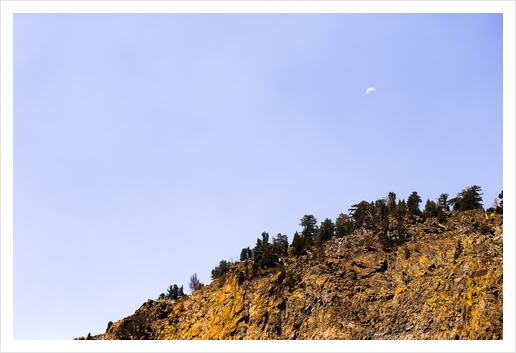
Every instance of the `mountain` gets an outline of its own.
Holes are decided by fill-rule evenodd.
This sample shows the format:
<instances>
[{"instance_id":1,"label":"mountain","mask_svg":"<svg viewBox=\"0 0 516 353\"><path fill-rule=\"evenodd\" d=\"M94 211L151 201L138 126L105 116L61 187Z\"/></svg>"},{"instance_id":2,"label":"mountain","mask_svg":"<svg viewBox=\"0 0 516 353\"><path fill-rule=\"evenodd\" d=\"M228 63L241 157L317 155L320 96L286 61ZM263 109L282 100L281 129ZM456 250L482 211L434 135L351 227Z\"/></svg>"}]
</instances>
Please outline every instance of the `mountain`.
<instances>
[{"instance_id":1,"label":"mountain","mask_svg":"<svg viewBox=\"0 0 516 353\"><path fill-rule=\"evenodd\" d=\"M226 274L189 295L176 300L168 298L147 301L132 315L116 322L104 333L87 338L99 340L142 339L255 339L338 339L342 340L375 339L432 339L503 339L503 215L477 210L448 212L442 217L424 219L415 215L405 217L406 243L384 250L381 234L369 229L359 229L344 237L334 237L300 256L285 256L276 267L262 268L251 276L252 259L233 263ZM396 220L390 219L389 227L391 231L396 228Z\"/></svg>"}]
</instances>

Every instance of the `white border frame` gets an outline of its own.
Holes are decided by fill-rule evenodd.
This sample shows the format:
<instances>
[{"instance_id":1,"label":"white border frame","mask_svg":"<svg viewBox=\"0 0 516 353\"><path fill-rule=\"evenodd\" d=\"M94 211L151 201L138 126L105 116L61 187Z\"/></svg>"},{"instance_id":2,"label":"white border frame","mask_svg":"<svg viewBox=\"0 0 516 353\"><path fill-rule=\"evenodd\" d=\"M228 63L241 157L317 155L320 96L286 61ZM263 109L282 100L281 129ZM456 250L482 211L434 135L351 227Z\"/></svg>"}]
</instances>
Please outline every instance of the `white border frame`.
<instances>
[{"instance_id":1,"label":"white border frame","mask_svg":"<svg viewBox=\"0 0 516 353\"><path fill-rule=\"evenodd\" d=\"M0 350L16 352L84 352L91 351L132 352L205 351L211 352L270 351L300 352L319 351L337 352L342 351L428 352L433 351L482 352L492 351L507 352L516 352L514 310L514 274L515 260L514 253L516 236L514 218L509 216L515 214L515 116L515 1L1 1L0 6L1 19L0 39L1 49L0 71L1 83L0 138L1 144L0 157L1 267L1 335ZM13 340L13 13L252 13L262 13L503 13L503 130L504 198L505 218L504 230L508 236L504 238L504 273L513 274L504 278L504 341L427 341L423 342L407 341L255 341L250 342L204 341L71 341Z\"/></svg>"}]
</instances>

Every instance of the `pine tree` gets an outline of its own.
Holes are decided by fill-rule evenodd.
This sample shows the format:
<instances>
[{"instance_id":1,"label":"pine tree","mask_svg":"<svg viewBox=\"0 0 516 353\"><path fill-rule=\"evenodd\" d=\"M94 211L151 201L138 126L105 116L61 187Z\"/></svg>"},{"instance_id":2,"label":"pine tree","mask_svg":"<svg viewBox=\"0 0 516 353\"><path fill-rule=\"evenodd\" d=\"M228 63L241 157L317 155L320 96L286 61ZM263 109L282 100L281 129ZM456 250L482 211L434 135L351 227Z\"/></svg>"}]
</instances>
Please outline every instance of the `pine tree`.
<instances>
[{"instance_id":1,"label":"pine tree","mask_svg":"<svg viewBox=\"0 0 516 353\"><path fill-rule=\"evenodd\" d=\"M388 210L389 215L395 215L396 213L397 208L396 199L396 194L393 192L389 192L387 197L387 201L386 205Z\"/></svg>"},{"instance_id":2,"label":"pine tree","mask_svg":"<svg viewBox=\"0 0 516 353\"><path fill-rule=\"evenodd\" d=\"M269 243L269 234L266 232L262 232L262 239L258 239L255 247L253 250L253 273L257 274L259 269L265 269L274 266L277 262L277 257L275 253L273 253L272 244Z\"/></svg>"},{"instance_id":3,"label":"pine tree","mask_svg":"<svg viewBox=\"0 0 516 353\"><path fill-rule=\"evenodd\" d=\"M244 261L250 259L253 255L252 256L252 251L248 246L247 248L243 248L240 255L240 261Z\"/></svg>"},{"instance_id":4,"label":"pine tree","mask_svg":"<svg viewBox=\"0 0 516 353\"><path fill-rule=\"evenodd\" d=\"M498 197L500 200L498 207L497 207L495 212L498 214L503 214L503 189L498 196Z\"/></svg>"},{"instance_id":5,"label":"pine tree","mask_svg":"<svg viewBox=\"0 0 516 353\"><path fill-rule=\"evenodd\" d=\"M335 235L335 225L330 218L326 218L321 224L319 231L319 240L320 242L324 242L326 241Z\"/></svg>"},{"instance_id":6,"label":"pine tree","mask_svg":"<svg viewBox=\"0 0 516 353\"><path fill-rule=\"evenodd\" d=\"M293 248L293 252L292 250L293 255L297 256L302 255L305 253L304 248L304 244L302 238L298 233L297 230L293 237L293 242L292 240L291 248Z\"/></svg>"},{"instance_id":7,"label":"pine tree","mask_svg":"<svg viewBox=\"0 0 516 353\"><path fill-rule=\"evenodd\" d=\"M460 204L463 196L462 196L460 192L456 197L449 199L448 203L452 208L453 212L454 211L460 210Z\"/></svg>"},{"instance_id":8,"label":"pine tree","mask_svg":"<svg viewBox=\"0 0 516 353\"><path fill-rule=\"evenodd\" d=\"M287 255L288 247L289 246L288 239L287 235L282 235L281 233L277 233L279 234L274 238L273 236L272 248L272 252L278 257L282 257Z\"/></svg>"},{"instance_id":9,"label":"pine tree","mask_svg":"<svg viewBox=\"0 0 516 353\"><path fill-rule=\"evenodd\" d=\"M453 210L457 210L464 211L483 208L481 195L484 195L480 192L482 188L476 185L471 186L473 187L467 187L458 193L456 197L449 200L449 204L453 205Z\"/></svg>"},{"instance_id":10,"label":"pine tree","mask_svg":"<svg viewBox=\"0 0 516 353\"><path fill-rule=\"evenodd\" d=\"M368 209L366 220L364 223L364 227L368 229L373 229L377 221L376 216L378 212L377 211L376 203L374 202L370 202L369 207L369 211Z\"/></svg>"},{"instance_id":11,"label":"pine tree","mask_svg":"<svg viewBox=\"0 0 516 353\"><path fill-rule=\"evenodd\" d=\"M263 258L263 250L262 243L261 239L257 238L257 241L255 246L253 250L253 273L257 275L258 269L262 268Z\"/></svg>"},{"instance_id":12,"label":"pine tree","mask_svg":"<svg viewBox=\"0 0 516 353\"><path fill-rule=\"evenodd\" d=\"M317 219L312 215L306 215L300 220L300 224L303 228L301 235L304 245L304 249L309 249L312 245L318 229L316 223L317 225Z\"/></svg>"},{"instance_id":13,"label":"pine tree","mask_svg":"<svg viewBox=\"0 0 516 353\"><path fill-rule=\"evenodd\" d=\"M479 191L482 191L480 186L474 185L471 187L466 189L464 193L464 197L462 198L460 206L460 210L463 211L483 208L482 201L483 201L481 195L484 195Z\"/></svg>"},{"instance_id":14,"label":"pine tree","mask_svg":"<svg viewBox=\"0 0 516 353\"><path fill-rule=\"evenodd\" d=\"M419 205L422 201L421 197L420 197L416 191L415 191L408 197L407 202L408 215L417 215L421 214L421 212L419 208Z\"/></svg>"},{"instance_id":15,"label":"pine tree","mask_svg":"<svg viewBox=\"0 0 516 353\"><path fill-rule=\"evenodd\" d=\"M248 259L247 254L246 248L243 248L240 254L240 261L244 261Z\"/></svg>"},{"instance_id":16,"label":"pine tree","mask_svg":"<svg viewBox=\"0 0 516 353\"><path fill-rule=\"evenodd\" d=\"M261 268L267 268L272 267L276 264L277 259L272 250L272 245L269 241L269 234L266 232L262 232L262 248L263 250Z\"/></svg>"},{"instance_id":17,"label":"pine tree","mask_svg":"<svg viewBox=\"0 0 516 353\"><path fill-rule=\"evenodd\" d=\"M350 234L352 230L353 226L353 224L352 220L350 216L342 213L340 213L336 220L335 232L338 237L343 237Z\"/></svg>"},{"instance_id":18,"label":"pine tree","mask_svg":"<svg viewBox=\"0 0 516 353\"><path fill-rule=\"evenodd\" d=\"M171 298L172 299L177 299L180 297L179 288L176 283L175 285L170 285L168 289L167 290L167 297Z\"/></svg>"},{"instance_id":19,"label":"pine tree","mask_svg":"<svg viewBox=\"0 0 516 353\"><path fill-rule=\"evenodd\" d=\"M402 217L406 215L407 213L407 205L405 201L405 199L398 201L397 212L397 217Z\"/></svg>"},{"instance_id":20,"label":"pine tree","mask_svg":"<svg viewBox=\"0 0 516 353\"><path fill-rule=\"evenodd\" d=\"M379 199L375 201L374 206L374 213L372 209L371 211L375 223L380 223L384 220L388 218L389 212L387 205L389 201L388 198L382 198L384 199Z\"/></svg>"},{"instance_id":21,"label":"pine tree","mask_svg":"<svg viewBox=\"0 0 516 353\"><path fill-rule=\"evenodd\" d=\"M353 220L353 230L359 229L360 228L364 226L366 222L366 218L370 216L370 212L369 211L370 207L370 203L366 201L362 201L359 203L351 206L349 210L351 216Z\"/></svg>"},{"instance_id":22,"label":"pine tree","mask_svg":"<svg viewBox=\"0 0 516 353\"><path fill-rule=\"evenodd\" d=\"M444 211L450 211L450 206L449 208L448 200L449 194L445 193L442 193L439 197L438 202L438 206Z\"/></svg>"},{"instance_id":23,"label":"pine tree","mask_svg":"<svg viewBox=\"0 0 516 353\"><path fill-rule=\"evenodd\" d=\"M436 217L438 212L437 209L437 204L433 201L429 199L428 198L425 205L425 209L423 213L426 218L435 217Z\"/></svg>"}]
</instances>

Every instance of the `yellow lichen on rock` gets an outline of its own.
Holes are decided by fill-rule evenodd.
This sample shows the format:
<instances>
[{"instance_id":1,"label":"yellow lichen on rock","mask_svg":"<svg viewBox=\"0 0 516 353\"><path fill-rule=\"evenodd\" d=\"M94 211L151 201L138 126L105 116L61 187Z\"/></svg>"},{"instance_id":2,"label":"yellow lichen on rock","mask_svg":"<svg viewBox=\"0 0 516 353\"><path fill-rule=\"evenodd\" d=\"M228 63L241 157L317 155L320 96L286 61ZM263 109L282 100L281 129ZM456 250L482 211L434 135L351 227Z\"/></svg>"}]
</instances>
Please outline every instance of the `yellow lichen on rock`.
<instances>
[{"instance_id":1,"label":"yellow lichen on rock","mask_svg":"<svg viewBox=\"0 0 516 353\"><path fill-rule=\"evenodd\" d=\"M487 215L480 211L450 212L444 221L413 222L406 231L418 237L389 252L383 251L378 235L358 231L343 238L333 238L323 244L323 252L287 258L280 267L263 270L259 276L244 275L249 264L245 262L235 263L226 275L223 285L219 285L218 280L177 301L164 300L148 301L130 317L115 322L105 334L93 336L94 339L377 339L503 339L503 325L503 218L496 214ZM365 233L371 238L367 246L363 246Z\"/></svg>"}]
</instances>

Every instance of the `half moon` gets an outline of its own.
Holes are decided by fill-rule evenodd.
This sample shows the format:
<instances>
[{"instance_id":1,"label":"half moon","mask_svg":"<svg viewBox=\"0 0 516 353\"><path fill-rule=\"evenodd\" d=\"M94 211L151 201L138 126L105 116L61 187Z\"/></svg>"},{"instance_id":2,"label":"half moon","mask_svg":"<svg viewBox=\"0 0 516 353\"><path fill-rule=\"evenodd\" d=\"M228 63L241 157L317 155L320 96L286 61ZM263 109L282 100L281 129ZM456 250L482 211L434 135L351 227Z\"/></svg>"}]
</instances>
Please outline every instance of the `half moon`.
<instances>
[{"instance_id":1,"label":"half moon","mask_svg":"<svg viewBox=\"0 0 516 353\"><path fill-rule=\"evenodd\" d=\"M371 92L377 90L373 87L371 87L366 90L366 94L369 94Z\"/></svg>"}]
</instances>

